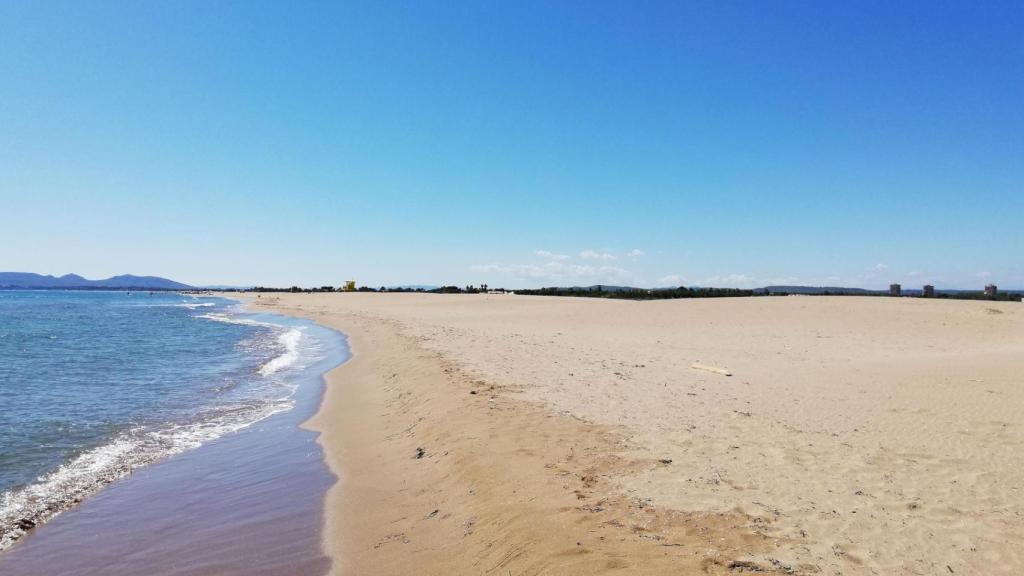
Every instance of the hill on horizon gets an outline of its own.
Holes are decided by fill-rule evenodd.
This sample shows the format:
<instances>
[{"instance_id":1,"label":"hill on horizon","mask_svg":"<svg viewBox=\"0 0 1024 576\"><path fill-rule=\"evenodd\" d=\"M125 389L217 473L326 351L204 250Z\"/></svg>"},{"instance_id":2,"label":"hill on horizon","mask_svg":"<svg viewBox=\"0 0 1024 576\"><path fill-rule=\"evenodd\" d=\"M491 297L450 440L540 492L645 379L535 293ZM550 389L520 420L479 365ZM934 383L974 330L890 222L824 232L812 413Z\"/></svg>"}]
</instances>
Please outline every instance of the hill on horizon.
<instances>
[{"instance_id":1,"label":"hill on horizon","mask_svg":"<svg viewBox=\"0 0 1024 576\"><path fill-rule=\"evenodd\" d=\"M793 294L823 294L827 292L833 294L878 294L886 291L881 290L874 290L861 288L832 286L814 286L792 285L772 285L757 289L758 291L783 292Z\"/></svg>"},{"instance_id":2,"label":"hill on horizon","mask_svg":"<svg viewBox=\"0 0 1024 576\"><path fill-rule=\"evenodd\" d=\"M189 285L160 277L150 276L120 275L100 280L90 280L76 274L67 274L59 277L25 272L0 272L0 289L110 289L165 290L185 290L194 288Z\"/></svg>"}]
</instances>

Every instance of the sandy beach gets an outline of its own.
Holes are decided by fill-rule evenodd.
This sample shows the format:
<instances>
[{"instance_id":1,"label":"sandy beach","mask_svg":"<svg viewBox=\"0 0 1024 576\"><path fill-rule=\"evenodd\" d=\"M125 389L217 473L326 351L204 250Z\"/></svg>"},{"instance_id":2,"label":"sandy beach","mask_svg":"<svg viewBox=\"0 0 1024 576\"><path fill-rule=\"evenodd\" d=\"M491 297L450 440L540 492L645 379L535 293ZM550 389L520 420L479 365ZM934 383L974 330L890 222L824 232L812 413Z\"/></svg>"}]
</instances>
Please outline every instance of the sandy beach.
<instances>
[{"instance_id":1,"label":"sandy beach","mask_svg":"<svg viewBox=\"0 0 1024 576\"><path fill-rule=\"evenodd\" d=\"M496 295L338 294L263 294L252 306L308 318L348 334L353 358L329 374L323 406L309 425L319 430L328 463L341 479L328 493L324 537L336 574L728 574L750 572L793 574L1019 574L1024 568L1024 306L1018 303L851 297L779 297L638 302Z\"/></svg>"},{"instance_id":2,"label":"sandy beach","mask_svg":"<svg viewBox=\"0 0 1024 576\"><path fill-rule=\"evenodd\" d=\"M254 344L265 346L269 353L241 363L230 382L239 390L266 385L267 398L287 397L272 414L247 412L238 395L223 395L223 388L204 397L213 366L196 361L194 351L178 357L166 374L168 385L181 390L187 386L189 364L202 371L199 388L190 391L213 418L193 420L195 426L177 425L172 429L191 441L183 451L173 454L146 452L155 446L129 444L133 438L155 436L149 427L135 436L121 436L67 465L53 482L38 485L25 497L35 508L14 508L17 500L0 493L0 512L39 520L36 527L19 535L11 547L0 550L0 573L4 576L72 575L77 576L271 576L324 575L331 564L321 545L325 491L337 480L327 467L315 433L300 426L319 411L324 384L322 375L348 358L342 334L298 318L240 312L236 301L204 299L182 303L181 296L167 295L161 308L149 296L130 318L142 322L159 310L170 311L171 329L163 332L162 346L173 346L174 335L189 334L194 345L222 353L227 349L250 350ZM248 341L232 336L219 344L210 337L210 329L248 335ZM10 445L0 442L1 471L8 471L12 462ZM71 298L101 298L124 306L129 296L81 294ZM297 333L303 334L292 349L273 345ZM125 371L110 370L102 373L101 381L125 378ZM159 336L159 324L142 324L142 331ZM145 363L136 350L128 346L130 362ZM89 341L102 340L104 334L93 325ZM237 424L235 429L218 434L225 422ZM267 366L282 366L276 374L264 375ZM101 395L105 402L118 401L114 393ZM45 510L49 515L31 517L32 510ZM149 406L146 414L155 419L158 410ZM67 394L73 385L53 386ZM216 419L226 412L239 420ZM151 368L143 373L153 378L160 373ZM104 306L97 314L110 315L112 309Z\"/></svg>"}]
</instances>

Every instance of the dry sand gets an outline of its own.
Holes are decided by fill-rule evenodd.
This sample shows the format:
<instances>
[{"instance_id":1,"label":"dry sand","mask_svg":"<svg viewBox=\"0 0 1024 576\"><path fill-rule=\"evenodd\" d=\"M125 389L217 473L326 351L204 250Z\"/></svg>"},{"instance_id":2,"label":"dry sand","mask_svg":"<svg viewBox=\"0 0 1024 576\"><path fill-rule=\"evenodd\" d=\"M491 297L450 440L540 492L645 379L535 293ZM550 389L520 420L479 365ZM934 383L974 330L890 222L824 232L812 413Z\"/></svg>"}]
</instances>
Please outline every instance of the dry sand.
<instances>
[{"instance_id":1,"label":"dry sand","mask_svg":"<svg viewBox=\"0 0 1024 576\"><path fill-rule=\"evenodd\" d=\"M264 295L254 303L340 329L349 335L354 358L330 374L322 410L312 422L341 481L328 493L325 541L337 574L730 574L744 572L816 574L1020 574L1024 566L1024 304L853 297L786 297L642 302L490 295L350 294ZM732 377L692 366L726 369Z\"/></svg>"}]
</instances>

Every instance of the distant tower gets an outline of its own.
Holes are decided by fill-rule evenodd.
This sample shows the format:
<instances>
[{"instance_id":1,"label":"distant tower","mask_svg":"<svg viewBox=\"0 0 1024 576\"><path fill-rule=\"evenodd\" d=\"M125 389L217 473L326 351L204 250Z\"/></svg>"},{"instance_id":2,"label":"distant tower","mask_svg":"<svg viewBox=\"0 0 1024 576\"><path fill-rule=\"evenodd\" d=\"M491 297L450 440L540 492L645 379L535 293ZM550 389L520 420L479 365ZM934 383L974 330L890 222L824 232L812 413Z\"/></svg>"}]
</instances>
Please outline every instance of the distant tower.
<instances>
[{"instance_id":1,"label":"distant tower","mask_svg":"<svg viewBox=\"0 0 1024 576\"><path fill-rule=\"evenodd\" d=\"M894 283L889 285L889 292L890 296L899 297L901 296L901 284Z\"/></svg>"},{"instance_id":2,"label":"distant tower","mask_svg":"<svg viewBox=\"0 0 1024 576\"><path fill-rule=\"evenodd\" d=\"M993 284L989 284L985 286L984 291L985 295L989 297L995 297L997 293L997 286Z\"/></svg>"},{"instance_id":3,"label":"distant tower","mask_svg":"<svg viewBox=\"0 0 1024 576\"><path fill-rule=\"evenodd\" d=\"M355 280L348 280L344 282L343 291L350 292L356 290L356 284Z\"/></svg>"},{"instance_id":4,"label":"distant tower","mask_svg":"<svg viewBox=\"0 0 1024 576\"><path fill-rule=\"evenodd\" d=\"M924 285L923 288L922 296L926 298L930 298L934 297L934 285Z\"/></svg>"}]
</instances>

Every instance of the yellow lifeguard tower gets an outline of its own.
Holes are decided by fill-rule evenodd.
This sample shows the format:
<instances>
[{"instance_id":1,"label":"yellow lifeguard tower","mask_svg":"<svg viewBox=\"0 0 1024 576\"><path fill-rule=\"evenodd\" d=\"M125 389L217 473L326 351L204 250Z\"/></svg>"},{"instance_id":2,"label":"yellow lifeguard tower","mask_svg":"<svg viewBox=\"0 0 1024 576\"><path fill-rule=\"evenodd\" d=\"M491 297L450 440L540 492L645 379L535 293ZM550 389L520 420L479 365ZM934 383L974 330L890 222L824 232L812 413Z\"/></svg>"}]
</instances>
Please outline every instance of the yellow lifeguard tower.
<instances>
[{"instance_id":1,"label":"yellow lifeguard tower","mask_svg":"<svg viewBox=\"0 0 1024 576\"><path fill-rule=\"evenodd\" d=\"M356 291L356 280L348 280L344 282L343 291L347 292Z\"/></svg>"}]
</instances>

